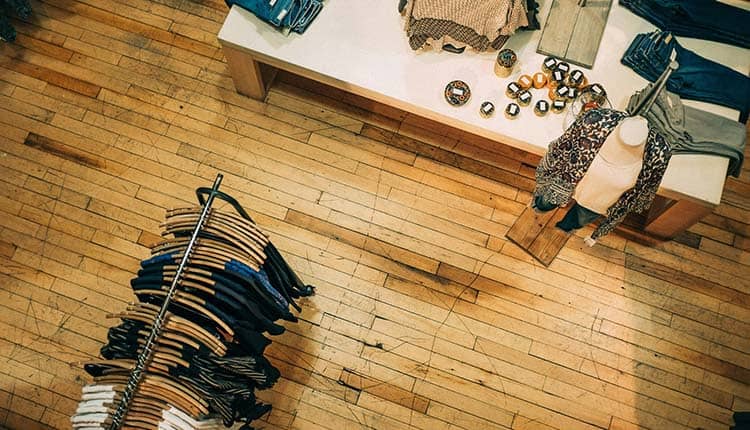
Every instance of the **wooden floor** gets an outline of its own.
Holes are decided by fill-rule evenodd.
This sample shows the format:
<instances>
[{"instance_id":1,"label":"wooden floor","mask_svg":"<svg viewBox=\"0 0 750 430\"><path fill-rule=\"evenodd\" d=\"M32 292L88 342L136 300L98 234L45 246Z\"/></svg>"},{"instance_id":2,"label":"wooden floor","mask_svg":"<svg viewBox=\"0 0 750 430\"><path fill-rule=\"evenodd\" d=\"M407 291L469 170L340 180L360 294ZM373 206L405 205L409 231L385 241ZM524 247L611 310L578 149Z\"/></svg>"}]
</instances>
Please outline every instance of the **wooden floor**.
<instances>
[{"instance_id":1,"label":"wooden floor","mask_svg":"<svg viewBox=\"0 0 750 430\"><path fill-rule=\"evenodd\" d=\"M302 320L276 339L268 352L285 377L261 398L275 405L263 429L497 430L502 429L728 429L733 410L750 410L750 171L728 181L722 205L677 241L647 247L612 234L590 249L581 241L590 228L573 237L548 269L540 265L503 237L529 199L536 158L286 75L274 86L266 104L235 95L215 36L227 10L222 0L58 0L34 4L33 23L18 23L18 43L0 47L0 427L23 430L65 428L87 378L79 362L96 356L113 321L105 317L134 299L127 283L159 233L165 209L194 202L194 188L210 185L217 172L226 173L223 189L241 200L307 282L317 284L318 295L304 302Z\"/></svg>"}]
</instances>

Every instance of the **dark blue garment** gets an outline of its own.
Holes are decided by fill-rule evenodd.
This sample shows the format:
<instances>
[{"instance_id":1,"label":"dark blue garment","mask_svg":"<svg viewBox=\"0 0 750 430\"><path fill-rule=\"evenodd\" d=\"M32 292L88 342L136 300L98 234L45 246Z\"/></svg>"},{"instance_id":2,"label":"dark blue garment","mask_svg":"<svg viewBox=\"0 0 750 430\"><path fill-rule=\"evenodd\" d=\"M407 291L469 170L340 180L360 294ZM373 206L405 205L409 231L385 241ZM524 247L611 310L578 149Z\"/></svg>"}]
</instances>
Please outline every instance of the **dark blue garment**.
<instances>
[{"instance_id":1,"label":"dark blue garment","mask_svg":"<svg viewBox=\"0 0 750 430\"><path fill-rule=\"evenodd\" d=\"M562 220L555 224L557 227L564 231L569 232L583 227L598 219L601 215L594 212L576 203L568 210L568 211ZM558 205L548 202L543 195L538 195L533 198L532 203L532 207L539 212L548 212L558 207Z\"/></svg>"},{"instance_id":2,"label":"dark blue garment","mask_svg":"<svg viewBox=\"0 0 750 430\"><path fill-rule=\"evenodd\" d=\"M236 260L232 260L226 264L227 271L229 270L246 275L258 281L263 287L265 291L269 293L274 300L281 308L286 309L288 308L288 302L271 284L269 279L264 270L256 271L248 266Z\"/></svg>"},{"instance_id":3,"label":"dark blue garment","mask_svg":"<svg viewBox=\"0 0 750 430\"><path fill-rule=\"evenodd\" d=\"M294 0L230 0L226 2L229 7L235 4L253 13L262 20L276 27L288 27L290 23L300 11L300 3Z\"/></svg>"},{"instance_id":4,"label":"dark blue garment","mask_svg":"<svg viewBox=\"0 0 750 430\"><path fill-rule=\"evenodd\" d=\"M555 225L563 231L569 232L573 230L579 229L591 223L600 217L601 215L594 212L576 203L568 211L562 220Z\"/></svg>"},{"instance_id":5,"label":"dark blue garment","mask_svg":"<svg viewBox=\"0 0 750 430\"><path fill-rule=\"evenodd\" d=\"M731 6L715 0L620 0L620 4L665 31L669 31L678 36L710 40L746 48L750 48L750 11Z\"/></svg>"},{"instance_id":6,"label":"dark blue garment","mask_svg":"<svg viewBox=\"0 0 750 430\"><path fill-rule=\"evenodd\" d=\"M667 82L667 89L683 98L707 102L725 106L740 111L740 122L746 122L750 109L750 78L725 66L702 57L682 47L671 33L658 31L637 35L620 61L628 66L645 79L654 82L669 65L671 52L676 51L676 60L680 65L672 74Z\"/></svg>"},{"instance_id":7,"label":"dark blue garment","mask_svg":"<svg viewBox=\"0 0 750 430\"><path fill-rule=\"evenodd\" d=\"M318 0L225 0L228 6L236 5L253 13L260 19L278 28L288 28L292 31L302 34L318 14L322 8L322 3Z\"/></svg>"},{"instance_id":8,"label":"dark blue garment","mask_svg":"<svg viewBox=\"0 0 750 430\"><path fill-rule=\"evenodd\" d=\"M232 298L220 292L216 292L214 297L198 304L225 323L234 330L242 322L247 322L256 331L266 331L272 335L278 335L286 331L284 327L276 324L265 315L255 302L250 301L245 303L244 309L237 309L234 303L232 303ZM164 296L149 294L143 290L161 290L162 284L152 282L143 278L137 278L130 281L134 292L142 301L161 305ZM172 306L178 306L192 315L200 315L204 321L209 321L209 325L213 323L209 315L203 315L195 308L177 301Z\"/></svg>"},{"instance_id":9,"label":"dark blue garment","mask_svg":"<svg viewBox=\"0 0 750 430\"><path fill-rule=\"evenodd\" d=\"M202 266L199 263L195 266L211 273L206 285L210 287L214 285L218 287L227 289L226 293L232 295L240 302L246 305L250 302L256 303L258 308L271 319L283 318L288 321L296 322L297 318L289 311L288 302L271 283L263 270L259 272L236 260L230 260L225 263L224 270L218 270L214 267ZM141 262L142 269L138 272L139 276L160 276L166 265L176 265L175 257L171 254L166 254L147 259ZM207 275L196 273L195 276L200 278Z\"/></svg>"},{"instance_id":10,"label":"dark blue garment","mask_svg":"<svg viewBox=\"0 0 750 430\"><path fill-rule=\"evenodd\" d=\"M532 203L532 207L538 212L547 212L552 210L558 207L558 205L552 204L545 199L543 195L534 196Z\"/></svg>"}]
</instances>

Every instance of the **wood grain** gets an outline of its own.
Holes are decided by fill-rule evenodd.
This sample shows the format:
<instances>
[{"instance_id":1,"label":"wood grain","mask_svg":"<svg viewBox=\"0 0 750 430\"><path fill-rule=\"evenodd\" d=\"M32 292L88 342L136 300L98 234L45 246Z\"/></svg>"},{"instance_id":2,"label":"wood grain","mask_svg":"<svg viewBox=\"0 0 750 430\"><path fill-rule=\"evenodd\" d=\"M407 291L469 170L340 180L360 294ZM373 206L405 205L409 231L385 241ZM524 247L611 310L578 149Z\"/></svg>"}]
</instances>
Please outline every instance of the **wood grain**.
<instances>
[{"instance_id":1,"label":"wood grain","mask_svg":"<svg viewBox=\"0 0 750 430\"><path fill-rule=\"evenodd\" d=\"M527 214L536 157L283 72L263 103L238 95L232 87L228 67L215 37L227 10L222 0L195 2L119 0L106 8L92 0L34 1L35 19L18 25L19 43L4 48L0 65L0 324L0 427L15 429L64 429L88 377L76 363L96 357L112 321L105 314L123 309L134 297L127 283L159 235L165 208L194 203L194 188L209 185L217 172L225 173L224 188L248 208L304 280L317 286L317 295L303 301L301 317L267 351L284 376L274 388L257 394L275 408L258 426L269 429L489 429L727 429L733 411L748 408L750 372L750 206L748 168L737 178L728 178L724 202L677 241L645 245L614 233L590 248L583 243L591 227L576 232L563 244L538 243L540 254L557 255L546 268L505 237L526 243L538 237Z\"/></svg>"}]
</instances>

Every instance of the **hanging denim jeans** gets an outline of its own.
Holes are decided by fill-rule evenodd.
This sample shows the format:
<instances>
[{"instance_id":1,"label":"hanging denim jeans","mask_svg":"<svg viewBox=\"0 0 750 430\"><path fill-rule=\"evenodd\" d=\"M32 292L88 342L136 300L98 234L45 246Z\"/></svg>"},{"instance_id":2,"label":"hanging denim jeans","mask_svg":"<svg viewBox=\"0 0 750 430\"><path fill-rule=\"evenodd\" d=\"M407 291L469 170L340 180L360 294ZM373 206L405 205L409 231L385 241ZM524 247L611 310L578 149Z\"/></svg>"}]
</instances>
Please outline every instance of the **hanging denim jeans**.
<instances>
[{"instance_id":1,"label":"hanging denim jeans","mask_svg":"<svg viewBox=\"0 0 750 430\"><path fill-rule=\"evenodd\" d=\"M669 143L673 153L699 153L722 156L729 159L729 166L727 174L739 177L743 163L747 132L745 125L722 116L688 106L684 106L679 96L668 91L662 91L657 97L655 102L648 111L642 114L649 122ZM633 109L650 91L652 83L643 90L635 93L630 99L627 110Z\"/></svg>"}]
</instances>

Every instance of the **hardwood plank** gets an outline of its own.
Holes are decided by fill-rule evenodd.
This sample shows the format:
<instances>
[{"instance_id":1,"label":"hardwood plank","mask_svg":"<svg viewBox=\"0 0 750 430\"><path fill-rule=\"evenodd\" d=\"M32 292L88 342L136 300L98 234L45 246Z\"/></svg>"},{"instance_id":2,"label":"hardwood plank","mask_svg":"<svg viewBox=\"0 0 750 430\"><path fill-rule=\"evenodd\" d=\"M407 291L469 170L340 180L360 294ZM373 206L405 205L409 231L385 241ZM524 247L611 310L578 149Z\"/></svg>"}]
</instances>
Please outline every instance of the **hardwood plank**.
<instances>
[{"instance_id":1,"label":"hardwood plank","mask_svg":"<svg viewBox=\"0 0 750 430\"><path fill-rule=\"evenodd\" d=\"M52 85L58 86L75 92L88 97L96 97L101 87L85 81L70 76L48 68L18 60L12 60L1 64L5 67L17 72L40 79Z\"/></svg>"},{"instance_id":2,"label":"hardwood plank","mask_svg":"<svg viewBox=\"0 0 750 430\"><path fill-rule=\"evenodd\" d=\"M505 238L527 207L539 157L282 72L266 104L235 94L216 36L227 10L223 1L117 0L105 8L96 0L34 1L35 21L17 23L20 43L3 46L0 74L0 244L0 360L7 364L0 372L0 427L65 429L87 377L76 362L96 355L113 320L104 318L135 298L127 283L156 240L165 208L195 204L194 188L209 185L218 171L226 174L222 188L243 203L304 281L317 286L316 295L302 300L301 318L268 348L269 357L283 375L274 388L257 393L260 400L274 404L274 411L256 424L271 429L370 428L444 430L573 429L722 429L731 426L731 412L748 406L748 351L750 276L747 271L750 229L746 168L739 179L728 179L723 204L677 241L645 246L613 233L590 249L583 242L590 226L575 233L547 269Z\"/></svg>"}]
</instances>

